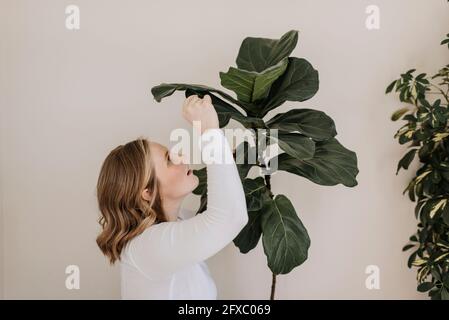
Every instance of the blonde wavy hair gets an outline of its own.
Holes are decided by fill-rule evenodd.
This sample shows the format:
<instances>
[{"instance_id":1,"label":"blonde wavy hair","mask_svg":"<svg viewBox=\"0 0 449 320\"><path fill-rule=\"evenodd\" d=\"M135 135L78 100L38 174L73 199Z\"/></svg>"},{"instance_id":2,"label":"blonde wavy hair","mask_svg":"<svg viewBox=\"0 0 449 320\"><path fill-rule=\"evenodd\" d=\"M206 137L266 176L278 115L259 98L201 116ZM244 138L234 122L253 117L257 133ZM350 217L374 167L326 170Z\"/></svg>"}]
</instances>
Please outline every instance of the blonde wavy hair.
<instances>
[{"instance_id":1,"label":"blonde wavy hair","mask_svg":"<svg viewBox=\"0 0 449 320\"><path fill-rule=\"evenodd\" d=\"M144 136L139 138L124 145L120 145L111 151L102 164L97 184L97 197L99 209L101 213L98 222L103 229L96 239L97 244L104 255L108 258L111 265L120 259L120 254L127 243L132 239L143 232L147 227L167 220L162 205L159 184L155 173L155 169L150 150L150 143ZM149 202L142 197L142 192L147 187L152 196Z\"/></svg>"}]
</instances>

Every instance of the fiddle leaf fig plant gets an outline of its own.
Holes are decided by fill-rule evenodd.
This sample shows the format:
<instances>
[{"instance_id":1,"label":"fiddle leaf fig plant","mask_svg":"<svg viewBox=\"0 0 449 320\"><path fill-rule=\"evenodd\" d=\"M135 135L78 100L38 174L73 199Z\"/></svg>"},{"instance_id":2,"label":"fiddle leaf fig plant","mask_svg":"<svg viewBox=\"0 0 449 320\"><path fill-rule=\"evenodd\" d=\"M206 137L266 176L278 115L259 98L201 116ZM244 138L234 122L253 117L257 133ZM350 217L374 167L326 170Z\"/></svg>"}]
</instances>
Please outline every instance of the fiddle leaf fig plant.
<instances>
[{"instance_id":1,"label":"fiddle leaf fig plant","mask_svg":"<svg viewBox=\"0 0 449 320\"><path fill-rule=\"evenodd\" d=\"M272 162L277 161L278 169L300 176L320 185L331 186L342 184L348 187L357 186L356 178L358 171L356 154L342 145L335 137L337 133L334 121L324 112L307 108L295 108L268 118L267 114L287 102L301 102L312 98L319 89L318 71L305 59L290 56L296 46L298 39L298 30L290 30L279 39L246 37L241 44L236 61L236 67L231 67L225 72L220 72L221 85L234 93L235 97L223 91L208 86L195 84L163 83L150 89L157 102L177 91L184 91L186 97L194 94L202 97L206 94L210 95L219 118L220 128L227 126L231 119L241 124L244 128L252 129L255 145L251 145L246 141L239 144L234 151L234 156L245 193L249 218L247 225L240 232L233 241L242 253L246 253L255 248L261 239L268 266L272 272L272 282L270 299L274 299L276 275L289 273L307 259L310 242L308 233L291 201L283 194L273 194L271 187L271 173L261 170L262 174L254 178L247 177L252 167L266 168L271 167ZM268 131L276 129L277 135L266 135L268 146L276 144L282 152L269 159L259 155L263 152L258 135L253 132L260 129ZM204 168L193 171L201 181L193 193L202 197L197 214L207 209L207 172ZM256 161L249 161L250 155L257 153Z\"/></svg>"},{"instance_id":2,"label":"fiddle leaf fig plant","mask_svg":"<svg viewBox=\"0 0 449 320\"><path fill-rule=\"evenodd\" d=\"M410 237L410 243L403 247L403 251L412 250L407 263L409 268L417 267L417 290L421 292L428 292L428 296L432 299L438 299L449 300L449 141L449 129L447 124L449 117L449 64L432 76L422 73L416 74L416 69L411 69L404 73L387 87L386 93L395 92L399 94L399 99L403 106L392 114L391 121L404 120L405 124L393 135L401 145L408 143L408 150L399 162L396 171L396 176L400 169L408 169L415 158L419 161L419 168L403 192L407 192L411 202L416 202L415 211L415 216L418 221L417 232ZM440 44L445 45L449 42L448 38Z\"/></svg>"}]
</instances>

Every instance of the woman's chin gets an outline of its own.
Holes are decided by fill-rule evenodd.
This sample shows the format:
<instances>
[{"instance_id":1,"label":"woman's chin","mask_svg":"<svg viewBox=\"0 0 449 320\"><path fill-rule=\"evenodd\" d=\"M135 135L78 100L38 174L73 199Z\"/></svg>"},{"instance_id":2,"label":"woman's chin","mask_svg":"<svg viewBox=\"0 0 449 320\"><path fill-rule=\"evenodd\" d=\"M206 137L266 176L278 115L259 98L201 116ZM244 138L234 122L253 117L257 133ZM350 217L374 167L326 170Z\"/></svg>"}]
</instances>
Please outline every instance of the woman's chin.
<instances>
[{"instance_id":1,"label":"woman's chin","mask_svg":"<svg viewBox=\"0 0 449 320\"><path fill-rule=\"evenodd\" d=\"M199 183L199 178L195 175L192 176L193 182L193 187L192 191L198 187Z\"/></svg>"}]
</instances>

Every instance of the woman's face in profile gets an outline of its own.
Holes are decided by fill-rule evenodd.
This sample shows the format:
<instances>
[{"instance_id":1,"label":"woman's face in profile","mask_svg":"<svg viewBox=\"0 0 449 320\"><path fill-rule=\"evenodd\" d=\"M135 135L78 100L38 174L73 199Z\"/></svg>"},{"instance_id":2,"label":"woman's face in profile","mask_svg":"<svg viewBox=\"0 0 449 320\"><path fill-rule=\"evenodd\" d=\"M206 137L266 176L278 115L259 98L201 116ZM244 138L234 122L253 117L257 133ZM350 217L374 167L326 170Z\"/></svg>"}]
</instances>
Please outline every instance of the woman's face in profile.
<instances>
[{"instance_id":1,"label":"woman's face in profile","mask_svg":"<svg viewBox=\"0 0 449 320\"><path fill-rule=\"evenodd\" d=\"M151 142L150 147L152 158L154 162L156 174L161 187L160 193L163 198L168 198L175 199L183 197L190 193L198 186L199 180L197 176L193 174L193 170L190 169L188 164L181 162L182 156L176 155L172 153L164 146L156 142Z\"/></svg>"}]
</instances>

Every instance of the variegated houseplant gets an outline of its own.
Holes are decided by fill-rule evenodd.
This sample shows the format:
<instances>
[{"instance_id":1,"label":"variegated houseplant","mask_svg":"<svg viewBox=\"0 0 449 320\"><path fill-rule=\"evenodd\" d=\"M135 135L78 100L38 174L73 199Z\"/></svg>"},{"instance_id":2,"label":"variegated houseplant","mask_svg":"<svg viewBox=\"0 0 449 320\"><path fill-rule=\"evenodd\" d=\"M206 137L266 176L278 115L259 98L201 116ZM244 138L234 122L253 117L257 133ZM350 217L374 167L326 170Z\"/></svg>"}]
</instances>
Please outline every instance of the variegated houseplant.
<instances>
[{"instance_id":1,"label":"variegated houseplant","mask_svg":"<svg viewBox=\"0 0 449 320\"><path fill-rule=\"evenodd\" d=\"M394 91L399 94L399 100L405 105L392 114L391 118L394 122L400 119L407 121L394 135L401 145L408 143L408 150L399 162L397 167L396 176L401 168L407 169L416 157L419 161L419 167L403 193L407 192L411 201L416 202L415 211L415 216L418 221L417 232L410 237L410 243L404 246L403 251L413 249L408 261L408 268L417 267L417 290L421 292L427 292L431 299L449 299L449 144L449 130L448 126L449 112L449 65L445 65L435 75L429 76L425 73L416 74L416 70L412 69L404 73L387 87L386 94ZM449 46L449 33L446 39L440 43Z\"/></svg>"}]
</instances>

